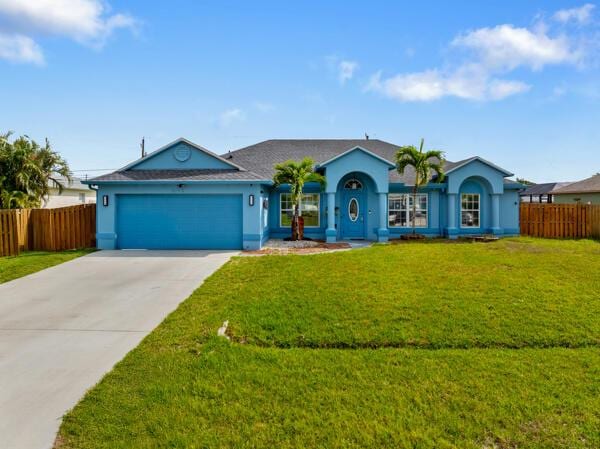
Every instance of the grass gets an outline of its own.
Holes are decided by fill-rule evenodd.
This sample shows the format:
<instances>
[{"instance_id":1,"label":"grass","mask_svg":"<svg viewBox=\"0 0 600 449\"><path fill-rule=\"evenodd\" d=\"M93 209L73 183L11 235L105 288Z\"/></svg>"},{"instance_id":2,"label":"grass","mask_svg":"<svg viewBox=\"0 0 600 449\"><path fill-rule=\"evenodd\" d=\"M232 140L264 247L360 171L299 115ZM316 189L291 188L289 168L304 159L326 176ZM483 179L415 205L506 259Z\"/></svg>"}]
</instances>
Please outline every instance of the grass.
<instances>
[{"instance_id":1,"label":"grass","mask_svg":"<svg viewBox=\"0 0 600 449\"><path fill-rule=\"evenodd\" d=\"M65 418L58 439L64 448L232 448L360 448L542 448L549 447L592 448L600 446L600 319L600 244L592 241L547 241L521 238L486 244L410 243L313 256L278 256L236 258L212 276L109 374ZM227 318L232 342L215 337L216 330Z\"/></svg>"},{"instance_id":2,"label":"grass","mask_svg":"<svg viewBox=\"0 0 600 449\"><path fill-rule=\"evenodd\" d=\"M83 249L79 250L72 250L57 252L34 251L24 252L17 256L0 257L0 284L8 281L13 280L62 263L87 254L93 251L92 249Z\"/></svg>"},{"instance_id":3,"label":"grass","mask_svg":"<svg viewBox=\"0 0 600 449\"><path fill-rule=\"evenodd\" d=\"M174 344L190 344L201 335L210 335L227 318L230 322L230 331L235 340L262 346L289 347L419 347L430 348L586 346L600 344L600 244L592 241L549 242L521 239L506 239L494 244L457 244L439 243L378 246L365 250L312 256L264 257L255 259L239 258L232 261L205 283L157 333L164 340L175 338Z\"/></svg>"}]
</instances>

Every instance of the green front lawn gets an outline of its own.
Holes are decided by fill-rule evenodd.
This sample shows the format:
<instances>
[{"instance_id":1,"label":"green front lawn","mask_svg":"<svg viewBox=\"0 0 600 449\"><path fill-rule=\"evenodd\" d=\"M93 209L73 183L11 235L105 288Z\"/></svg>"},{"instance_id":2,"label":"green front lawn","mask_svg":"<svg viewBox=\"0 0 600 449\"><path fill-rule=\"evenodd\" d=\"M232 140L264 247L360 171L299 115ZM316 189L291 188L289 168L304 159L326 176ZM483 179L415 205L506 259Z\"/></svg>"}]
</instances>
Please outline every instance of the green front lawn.
<instances>
[{"instance_id":1,"label":"green front lawn","mask_svg":"<svg viewBox=\"0 0 600 449\"><path fill-rule=\"evenodd\" d=\"M290 347L424 347L429 348L586 346L600 344L600 244L593 241L560 242L525 239L506 239L493 244L458 244L442 243L381 245L362 251L343 252L313 256L264 257L255 259L239 258L232 261L206 282L157 333L162 340L174 339L173 344L191 344L202 335L210 335L227 318L235 340L263 346Z\"/></svg>"},{"instance_id":2,"label":"green front lawn","mask_svg":"<svg viewBox=\"0 0 600 449\"><path fill-rule=\"evenodd\" d=\"M44 269L73 259L89 253L93 251L92 249L83 249L81 250L73 250L57 252L34 251L24 252L17 256L0 257L0 283L2 283L31 274Z\"/></svg>"},{"instance_id":3,"label":"green front lawn","mask_svg":"<svg viewBox=\"0 0 600 449\"><path fill-rule=\"evenodd\" d=\"M546 241L530 239L507 239L491 244L455 244L436 242L377 246L367 249L310 256L237 257L215 274L173 313L67 415L58 439L65 448L147 448L152 447L261 448L372 447L383 448L533 448L550 447L591 448L600 447L600 275L600 243L589 241ZM214 336L223 320L229 320L232 343Z\"/></svg>"}]
</instances>

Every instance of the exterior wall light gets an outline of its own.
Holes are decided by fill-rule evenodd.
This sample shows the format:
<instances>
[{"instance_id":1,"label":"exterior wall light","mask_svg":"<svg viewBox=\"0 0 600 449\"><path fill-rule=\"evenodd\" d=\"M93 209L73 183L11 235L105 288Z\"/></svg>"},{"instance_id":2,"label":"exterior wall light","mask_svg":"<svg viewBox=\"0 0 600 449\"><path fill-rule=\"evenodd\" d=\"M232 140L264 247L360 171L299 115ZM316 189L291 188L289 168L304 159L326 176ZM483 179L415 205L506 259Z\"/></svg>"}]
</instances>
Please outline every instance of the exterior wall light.
<instances>
[{"instance_id":1,"label":"exterior wall light","mask_svg":"<svg viewBox=\"0 0 600 449\"><path fill-rule=\"evenodd\" d=\"M107 207L109 204L109 196L107 195L103 195L102 199L102 203L104 207Z\"/></svg>"},{"instance_id":2,"label":"exterior wall light","mask_svg":"<svg viewBox=\"0 0 600 449\"><path fill-rule=\"evenodd\" d=\"M255 198L254 194L250 194L248 198L249 204L249 206L254 206L255 202Z\"/></svg>"}]
</instances>

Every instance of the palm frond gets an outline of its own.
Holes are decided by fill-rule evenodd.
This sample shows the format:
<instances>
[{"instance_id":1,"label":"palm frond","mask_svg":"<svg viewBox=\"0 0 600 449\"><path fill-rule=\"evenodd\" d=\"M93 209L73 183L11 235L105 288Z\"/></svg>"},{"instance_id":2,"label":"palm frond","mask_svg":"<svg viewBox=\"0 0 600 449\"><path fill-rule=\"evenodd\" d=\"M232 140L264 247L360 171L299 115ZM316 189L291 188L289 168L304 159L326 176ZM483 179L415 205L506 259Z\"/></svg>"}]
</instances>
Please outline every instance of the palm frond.
<instances>
[{"instance_id":1,"label":"palm frond","mask_svg":"<svg viewBox=\"0 0 600 449\"><path fill-rule=\"evenodd\" d=\"M400 147L396 153L397 171L403 176L408 166L412 167L415 173L415 183L418 188L427 184L430 180L433 174L437 174L438 181L442 182L444 178L443 170L444 160L444 152L437 150L433 150L423 151L424 141L422 138L418 149L412 145Z\"/></svg>"},{"instance_id":2,"label":"palm frond","mask_svg":"<svg viewBox=\"0 0 600 449\"><path fill-rule=\"evenodd\" d=\"M52 148L48 140L45 141L45 145L41 146L36 142L25 135L10 141L11 132L0 134L0 171L4 178L0 187L0 207L10 208L31 207L38 207L49 192L51 181L56 181L56 174L70 180L71 176L67 162L56 152ZM60 190L61 184L57 181Z\"/></svg>"}]
</instances>

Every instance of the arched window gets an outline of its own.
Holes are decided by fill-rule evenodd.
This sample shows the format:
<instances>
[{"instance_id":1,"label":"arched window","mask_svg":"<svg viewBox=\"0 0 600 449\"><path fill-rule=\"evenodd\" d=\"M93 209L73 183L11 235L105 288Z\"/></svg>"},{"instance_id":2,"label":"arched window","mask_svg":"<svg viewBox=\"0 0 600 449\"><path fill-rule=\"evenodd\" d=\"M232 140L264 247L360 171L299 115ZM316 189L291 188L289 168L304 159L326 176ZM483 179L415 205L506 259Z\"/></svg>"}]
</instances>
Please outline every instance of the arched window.
<instances>
[{"instance_id":1,"label":"arched window","mask_svg":"<svg viewBox=\"0 0 600 449\"><path fill-rule=\"evenodd\" d=\"M361 182L357 179L354 178L349 180L344 184L344 189L349 190L361 190L363 187Z\"/></svg>"}]
</instances>

